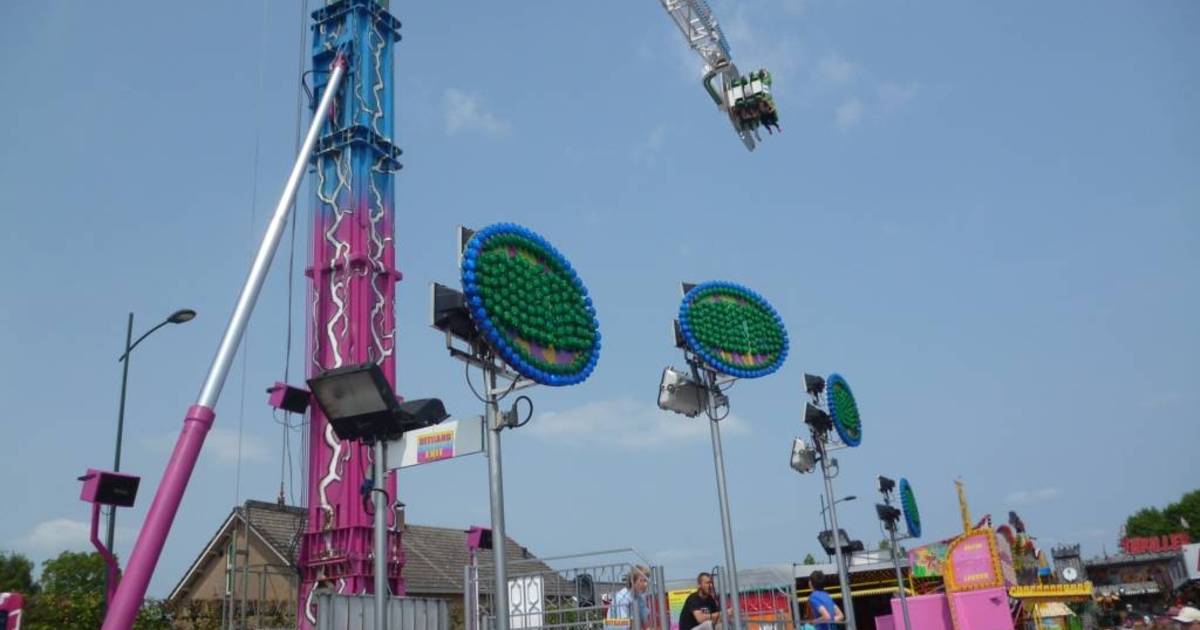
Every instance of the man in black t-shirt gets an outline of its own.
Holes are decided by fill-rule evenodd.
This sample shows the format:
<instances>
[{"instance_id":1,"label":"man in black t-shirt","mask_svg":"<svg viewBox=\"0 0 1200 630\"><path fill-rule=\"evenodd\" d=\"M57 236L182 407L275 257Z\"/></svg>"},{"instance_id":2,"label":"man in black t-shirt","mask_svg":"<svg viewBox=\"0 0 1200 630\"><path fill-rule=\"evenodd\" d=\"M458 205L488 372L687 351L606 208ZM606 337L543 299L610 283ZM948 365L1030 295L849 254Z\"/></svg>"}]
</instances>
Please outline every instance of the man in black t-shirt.
<instances>
[{"instance_id":1,"label":"man in black t-shirt","mask_svg":"<svg viewBox=\"0 0 1200 630\"><path fill-rule=\"evenodd\" d=\"M714 630L714 626L719 622L721 606L713 591L713 580L711 574L704 572L699 574L697 578L698 590L687 597L684 604L679 620L679 630Z\"/></svg>"}]
</instances>

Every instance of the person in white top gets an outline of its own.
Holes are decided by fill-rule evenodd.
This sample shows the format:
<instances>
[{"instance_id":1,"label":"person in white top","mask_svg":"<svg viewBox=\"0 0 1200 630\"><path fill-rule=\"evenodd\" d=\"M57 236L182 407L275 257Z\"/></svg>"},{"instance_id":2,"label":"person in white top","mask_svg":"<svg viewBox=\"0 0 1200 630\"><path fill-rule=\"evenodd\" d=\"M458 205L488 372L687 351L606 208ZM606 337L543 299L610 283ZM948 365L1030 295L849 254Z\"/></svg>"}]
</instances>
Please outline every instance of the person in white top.
<instances>
[{"instance_id":1,"label":"person in white top","mask_svg":"<svg viewBox=\"0 0 1200 630\"><path fill-rule=\"evenodd\" d=\"M649 570L646 566L634 565L625 578L625 587L616 593L606 615L605 627L632 627L635 614L638 628L648 628L651 622L651 617L645 594L648 588L649 582L648 578Z\"/></svg>"}]
</instances>

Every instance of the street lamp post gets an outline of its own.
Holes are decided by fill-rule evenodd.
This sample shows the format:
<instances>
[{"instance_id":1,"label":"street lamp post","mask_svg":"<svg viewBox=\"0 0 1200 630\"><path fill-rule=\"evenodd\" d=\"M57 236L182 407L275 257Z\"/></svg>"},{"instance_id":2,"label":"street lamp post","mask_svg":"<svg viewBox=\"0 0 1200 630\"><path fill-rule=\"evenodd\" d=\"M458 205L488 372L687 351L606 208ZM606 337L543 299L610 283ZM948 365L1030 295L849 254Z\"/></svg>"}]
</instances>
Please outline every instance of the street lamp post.
<instances>
[{"instance_id":1,"label":"street lamp post","mask_svg":"<svg viewBox=\"0 0 1200 630\"><path fill-rule=\"evenodd\" d=\"M830 529L826 518L826 514L829 510L825 499L825 495L821 494L820 497L820 510L823 526L823 531ZM850 495L834 501L834 505L844 502L852 501L856 499L856 495ZM839 534L838 532L834 532L833 539L836 541L840 541ZM827 553L827 559L830 557Z\"/></svg>"},{"instance_id":2,"label":"street lamp post","mask_svg":"<svg viewBox=\"0 0 1200 630\"><path fill-rule=\"evenodd\" d=\"M173 313L164 320L140 336L136 341L132 341L133 321L134 314L130 311L127 322L127 331L124 352L117 360L123 364L123 371L119 401L118 422L115 449L113 472L120 472L124 419L129 368L129 356L133 349L143 340L151 334L167 324L181 324L189 321L196 316L196 311L189 309L180 309ZM115 521L115 508L110 506L108 512L106 538L106 547L111 551L114 543Z\"/></svg>"}]
</instances>

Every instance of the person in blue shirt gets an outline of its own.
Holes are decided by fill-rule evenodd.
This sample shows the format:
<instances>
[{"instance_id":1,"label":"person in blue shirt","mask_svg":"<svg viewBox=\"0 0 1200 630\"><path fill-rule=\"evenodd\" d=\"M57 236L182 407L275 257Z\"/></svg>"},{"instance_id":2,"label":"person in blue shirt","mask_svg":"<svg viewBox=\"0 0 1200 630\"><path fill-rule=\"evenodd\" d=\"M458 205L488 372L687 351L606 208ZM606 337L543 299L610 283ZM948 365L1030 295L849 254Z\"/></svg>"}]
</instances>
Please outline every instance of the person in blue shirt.
<instances>
[{"instance_id":1,"label":"person in blue shirt","mask_svg":"<svg viewBox=\"0 0 1200 630\"><path fill-rule=\"evenodd\" d=\"M636 616L637 628L646 628L653 624L645 594L648 588L648 579L649 571L648 567L634 564L625 578L625 587L616 593L606 615L605 627L632 627Z\"/></svg>"},{"instance_id":2,"label":"person in blue shirt","mask_svg":"<svg viewBox=\"0 0 1200 630\"><path fill-rule=\"evenodd\" d=\"M826 576L819 570L813 572L810 576L810 584L812 591L809 597L809 605L816 630L835 630L836 624L844 620L843 613L834 603L831 597L824 589L826 582Z\"/></svg>"}]
</instances>

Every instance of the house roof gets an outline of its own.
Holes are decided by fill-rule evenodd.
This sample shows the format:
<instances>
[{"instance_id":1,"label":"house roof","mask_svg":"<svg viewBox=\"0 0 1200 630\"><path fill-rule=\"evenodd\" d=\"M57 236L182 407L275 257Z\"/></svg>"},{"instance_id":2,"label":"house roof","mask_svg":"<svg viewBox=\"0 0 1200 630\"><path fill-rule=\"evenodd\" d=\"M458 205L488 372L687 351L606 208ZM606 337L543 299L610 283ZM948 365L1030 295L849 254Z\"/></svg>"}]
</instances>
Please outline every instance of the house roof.
<instances>
[{"instance_id":1,"label":"house roof","mask_svg":"<svg viewBox=\"0 0 1200 630\"><path fill-rule=\"evenodd\" d=\"M298 507L252 500L248 500L244 507L248 520L252 527L260 533L265 541L282 556L288 559L289 564L294 565L298 556L299 542L306 520L306 509Z\"/></svg>"},{"instance_id":2,"label":"house roof","mask_svg":"<svg viewBox=\"0 0 1200 630\"><path fill-rule=\"evenodd\" d=\"M464 568L468 562L465 531L461 529L408 524L402 536L405 555L403 574L407 592L414 594L459 594L463 592ZM249 500L243 506L235 507L189 568L170 595L173 600L191 581L199 577L198 572L204 560L229 532L235 519L247 521L249 530L278 556L281 565L294 567L298 556L300 538L304 532L307 512L304 508L260 501ZM553 571L512 538L507 537L506 556L513 575ZM491 566L493 557L491 550L481 550L478 559L480 565ZM490 592L491 580L480 580L481 591Z\"/></svg>"},{"instance_id":3,"label":"house roof","mask_svg":"<svg viewBox=\"0 0 1200 630\"><path fill-rule=\"evenodd\" d=\"M1164 560L1170 560L1181 557L1181 551L1167 551L1165 552L1154 552L1134 555L1122 554L1094 558L1084 562L1085 567L1090 568L1158 562Z\"/></svg>"}]
</instances>

